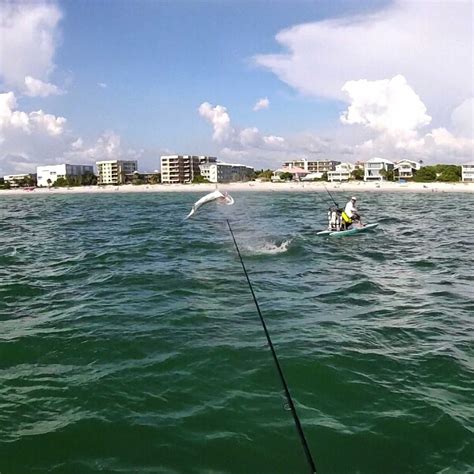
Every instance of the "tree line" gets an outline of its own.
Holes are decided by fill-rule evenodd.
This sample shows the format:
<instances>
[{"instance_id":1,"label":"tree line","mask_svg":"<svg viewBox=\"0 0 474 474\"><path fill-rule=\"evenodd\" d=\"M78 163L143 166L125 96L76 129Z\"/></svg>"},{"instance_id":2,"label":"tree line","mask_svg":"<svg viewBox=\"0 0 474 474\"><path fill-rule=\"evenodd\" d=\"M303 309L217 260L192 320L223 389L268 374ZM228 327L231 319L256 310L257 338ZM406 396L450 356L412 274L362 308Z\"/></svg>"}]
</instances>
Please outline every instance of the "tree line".
<instances>
[{"instance_id":1,"label":"tree line","mask_svg":"<svg viewBox=\"0 0 474 474\"><path fill-rule=\"evenodd\" d=\"M436 164L438 165L423 166L418 170L414 170L413 175L413 181L418 182L457 182L461 180L462 174L462 167L458 165L454 165ZM273 175L273 171L269 169L263 169L255 171L255 178L270 181ZM399 177L394 170L383 170L379 173L388 181L394 181L399 179ZM351 175L352 179L357 180L364 180L364 170L359 168L352 170ZM280 179L284 181L293 179L293 173L285 172L280 175ZM327 173L323 173L322 177L317 181L327 181L328 179Z\"/></svg>"}]
</instances>

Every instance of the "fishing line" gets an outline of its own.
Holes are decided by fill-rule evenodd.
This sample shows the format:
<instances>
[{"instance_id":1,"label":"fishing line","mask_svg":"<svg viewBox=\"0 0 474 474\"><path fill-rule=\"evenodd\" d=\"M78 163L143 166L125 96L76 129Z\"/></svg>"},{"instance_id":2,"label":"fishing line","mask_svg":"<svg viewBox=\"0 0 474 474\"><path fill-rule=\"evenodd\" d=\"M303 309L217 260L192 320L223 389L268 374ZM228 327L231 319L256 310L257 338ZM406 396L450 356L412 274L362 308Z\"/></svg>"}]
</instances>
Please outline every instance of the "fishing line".
<instances>
[{"instance_id":1,"label":"fishing line","mask_svg":"<svg viewBox=\"0 0 474 474\"><path fill-rule=\"evenodd\" d=\"M262 314L242 257L233 232L232 228L228 219L226 219L239 259L248 284L262 325L279 375L281 382L283 386L288 406L292 414L297 431L308 463L312 474L316 472L315 465L298 416L281 367L267 328L264 318Z\"/></svg>"}]
</instances>

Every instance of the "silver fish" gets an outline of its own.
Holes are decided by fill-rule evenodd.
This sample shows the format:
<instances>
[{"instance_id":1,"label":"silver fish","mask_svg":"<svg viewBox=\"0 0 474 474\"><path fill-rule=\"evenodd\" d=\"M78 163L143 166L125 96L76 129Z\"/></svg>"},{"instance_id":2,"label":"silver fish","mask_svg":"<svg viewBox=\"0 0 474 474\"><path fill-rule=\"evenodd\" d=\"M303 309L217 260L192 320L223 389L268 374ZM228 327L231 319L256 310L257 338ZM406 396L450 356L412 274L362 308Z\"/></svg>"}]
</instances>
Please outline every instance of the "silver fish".
<instances>
[{"instance_id":1,"label":"silver fish","mask_svg":"<svg viewBox=\"0 0 474 474\"><path fill-rule=\"evenodd\" d=\"M194 215L197 210L203 205L216 200L221 203L228 205L234 205L234 199L227 193L223 194L218 190L216 190L204 196L194 203L190 212L185 219L187 219L193 215Z\"/></svg>"}]
</instances>

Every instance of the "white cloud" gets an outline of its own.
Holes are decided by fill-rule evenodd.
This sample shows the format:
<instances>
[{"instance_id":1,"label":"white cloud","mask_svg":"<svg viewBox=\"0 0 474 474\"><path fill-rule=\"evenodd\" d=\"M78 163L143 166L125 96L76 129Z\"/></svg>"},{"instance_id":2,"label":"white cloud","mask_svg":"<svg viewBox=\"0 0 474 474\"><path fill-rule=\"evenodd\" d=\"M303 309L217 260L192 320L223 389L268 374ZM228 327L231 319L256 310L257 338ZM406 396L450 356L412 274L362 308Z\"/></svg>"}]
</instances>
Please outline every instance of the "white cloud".
<instances>
[{"instance_id":1,"label":"white cloud","mask_svg":"<svg viewBox=\"0 0 474 474\"><path fill-rule=\"evenodd\" d=\"M350 125L362 125L378 133L378 142L388 142L396 148L413 148L419 146L418 130L431 123L431 117L426 114L426 107L415 92L408 84L403 76L399 75L389 80L367 81L369 80L348 81L341 89L348 95L350 102L348 109L341 114L340 119L342 123ZM374 143L373 139L366 142L366 147L372 148Z\"/></svg>"},{"instance_id":2,"label":"white cloud","mask_svg":"<svg viewBox=\"0 0 474 474\"><path fill-rule=\"evenodd\" d=\"M210 122L213 126L214 131L213 135L213 139L217 141L226 141L235 133L230 124L230 118L225 107L218 105L214 107L209 102L203 102L198 109L200 115Z\"/></svg>"},{"instance_id":3,"label":"white cloud","mask_svg":"<svg viewBox=\"0 0 474 474\"><path fill-rule=\"evenodd\" d=\"M37 1L39 2L0 2L0 55L1 59L0 74L4 87L28 94L44 96L59 92L59 88L47 82L55 67L54 62L54 55L59 42L59 31L58 26L62 16L60 9L54 3Z\"/></svg>"},{"instance_id":4,"label":"white cloud","mask_svg":"<svg viewBox=\"0 0 474 474\"><path fill-rule=\"evenodd\" d=\"M78 139L73 142L72 141L71 148L77 150L83 149L82 148L84 143L82 138L80 136Z\"/></svg>"},{"instance_id":5,"label":"white cloud","mask_svg":"<svg viewBox=\"0 0 474 474\"><path fill-rule=\"evenodd\" d=\"M284 138L279 136L269 135L270 136L265 136L264 135L263 140L265 144L275 148L278 148L284 145L285 141L285 139Z\"/></svg>"},{"instance_id":6,"label":"white cloud","mask_svg":"<svg viewBox=\"0 0 474 474\"><path fill-rule=\"evenodd\" d=\"M350 106L340 117L342 122L346 124L361 124L378 131L390 133L410 132L431 123L431 117L426 114L426 107L415 92L407 83L403 76L399 75L389 80L367 81L369 80L348 81L341 89L350 97Z\"/></svg>"},{"instance_id":7,"label":"white cloud","mask_svg":"<svg viewBox=\"0 0 474 474\"><path fill-rule=\"evenodd\" d=\"M462 102L459 106L455 108L451 115L451 122L454 130L460 135L464 137L469 137L474 138L474 98L472 97Z\"/></svg>"},{"instance_id":8,"label":"white cloud","mask_svg":"<svg viewBox=\"0 0 474 474\"><path fill-rule=\"evenodd\" d=\"M339 100L346 100L341 88L349 81L362 79L377 80L402 74L415 89L436 119L441 118L445 110L451 110L467 98L473 96L473 84L472 59L473 55L472 4L469 0L452 2L444 1L433 2L409 1L400 0L375 14L322 21L298 25L279 32L275 39L284 49L283 53L258 55L254 59L257 64L272 71L283 81L303 94Z\"/></svg>"},{"instance_id":9,"label":"white cloud","mask_svg":"<svg viewBox=\"0 0 474 474\"><path fill-rule=\"evenodd\" d=\"M105 89L106 88L109 86L107 84L103 82L99 82L97 85L101 88Z\"/></svg>"},{"instance_id":10,"label":"white cloud","mask_svg":"<svg viewBox=\"0 0 474 474\"><path fill-rule=\"evenodd\" d=\"M262 98L258 100L253 108L254 111L258 111L263 109L267 109L269 107L270 103L268 99L269 98Z\"/></svg>"},{"instance_id":11,"label":"white cloud","mask_svg":"<svg viewBox=\"0 0 474 474\"><path fill-rule=\"evenodd\" d=\"M61 154L68 147L68 141L66 127L67 122L66 118L46 113L41 110L29 112L18 110L17 100L13 92L0 94L0 173L19 172L33 172L36 165L43 160L50 161Z\"/></svg>"},{"instance_id":12,"label":"white cloud","mask_svg":"<svg viewBox=\"0 0 474 474\"><path fill-rule=\"evenodd\" d=\"M99 160L120 159L137 159L141 152L130 148L126 150L123 149L120 135L110 130L105 132L98 138L96 142L90 145L86 146L82 138L79 138L70 144L69 149L63 153L63 159L79 163L94 163Z\"/></svg>"},{"instance_id":13,"label":"white cloud","mask_svg":"<svg viewBox=\"0 0 474 474\"><path fill-rule=\"evenodd\" d=\"M34 172L37 165L61 163L93 164L96 160L105 159L123 158L136 159L142 155L142 151L129 148L123 149L120 136L112 131L105 132L94 142L86 144L83 138L73 136L66 128L67 122L66 118L46 113L41 110L26 112L18 109L17 99L13 92L0 94L0 175L18 172Z\"/></svg>"},{"instance_id":14,"label":"white cloud","mask_svg":"<svg viewBox=\"0 0 474 474\"><path fill-rule=\"evenodd\" d=\"M275 136L265 136L255 127L249 127L242 129L233 126L229 115L227 111L226 107L220 105L214 106L205 101L199 108L200 115L213 125L213 140L223 145L229 149L229 147L236 149L254 149L277 148L282 146L285 142L284 138Z\"/></svg>"},{"instance_id":15,"label":"white cloud","mask_svg":"<svg viewBox=\"0 0 474 474\"><path fill-rule=\"evenodd\" d=\"M41 110L35 111L28 113L16 110L17 106L17 101L13 92L0 94L0 141L4 142L9 134L20 130L28 135L36 133L42 133L52 136L56 136L63 133L66 120L64 117L57 117L51 114L46 114Z\"/></svg>"},{"instance_id":16,"label":"white cloud","mask_svg":"<svg viewBox=\"0 0 474 474\"><path fill-rule=\"evenodd\" d=\"M357 152L368 156L376 154L395 160L403 157L422 158L426 161L447 161L472 159L474 144L471 119L471 132L465 135L461 132L468 132L470 114L472 118L472 101L466 101L454 110L452 117L453 126L457 131L456 135L442 126L427 132L422 131L431 122L431 118L426 112L426 107L402 75L398 75L390 80L369 81L365 80L350 81L344 85L343 89L351 100L347 110L341 114L341 122L350 125L361 125L372 132L370 138L355 147Z\"/></svg>"},{"instance_id":17,"label":"white cloud","mask_svg":"<svg viewBox=\"0 0 474 474\"><path fill-rule=\"evenodd\" d=\"M345 127L335 127L325 133L333 139L319 143L317 134L308 134L312 138L292 137L291 146L303 150L315 141L315 153L334 154L351 152L354 160L380 155L394 160L407 157L422 158L425 162L473 160L473 130L474 80L472 67L473 47L473 5L469 0L430 2L395 0L391 5L375 13L297 25L279 32L275 38L284 50L280 53L254 56L255 64L270 70L284 82L302 94L349 103L340 118ZM286 137L288 147L291 140Z\"/></svg>"},{"instance_id":18,"label":"white cloud","mask_svg":"<svg viewBox=\"0 0 474 474\"><path fill-rule=\"evenodd\" d=\"M30 76L25 76L25 95L33 97L46 97L52 95L60 95L64 93L60 88L53 84L44 82L40 80L34 78Z\"/></svg>"}]
</instances>

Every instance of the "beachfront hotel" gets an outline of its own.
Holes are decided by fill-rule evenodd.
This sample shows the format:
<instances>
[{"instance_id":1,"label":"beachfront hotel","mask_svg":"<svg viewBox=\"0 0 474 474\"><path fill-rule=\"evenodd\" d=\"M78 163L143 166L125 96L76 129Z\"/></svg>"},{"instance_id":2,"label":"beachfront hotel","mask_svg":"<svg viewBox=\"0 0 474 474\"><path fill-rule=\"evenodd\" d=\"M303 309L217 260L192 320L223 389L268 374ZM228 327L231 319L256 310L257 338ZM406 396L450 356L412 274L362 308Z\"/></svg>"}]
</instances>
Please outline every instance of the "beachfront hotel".
<instances>
[{"instance_id":1,"label":"beachfront hotel","mask_svg":"<svg viewBox=\"0 0 474 474\"><path fill-rule=\"evenodd\" d=\"M96 162L98 173L98 185L115 185L124 184L126 180L126 176L135 172L138 168L136 160L108 160L104 161L100 161Z\"/></svg>"},{"instance_id":2,"label":"beachfront hotel","mask_svg":"<svg viewBox=\"0 0 474 474\"><path fill-rule=\"evenodd\" d=\"M330 171L334 171L337 165L341 163L340 161L328 160L320 160L312 161L302 158L303 159L287 161L283 165L283 169L296 168L300 168L310 173L321 173L321 175Z\"/></svg>"},{"instance_id":3,"label":"beachfront hotel","mask_svg":"<svg viewBox=\"0 0 474 474\"><path fill-rule=\"evenodd\" d=\"M364 163L364 181L383 181L387 179L380 172L386 171L390 171L394 169L394 164L392 161L382 158L374 157Z\"/></svg>"},{"instance_id":4,"label":"beachfront hotel","mask_svg":"<svg viewBox=\"0 0 474 474\"><path fill-rule=\"evenodd\" d=\"M216 163L217 157L188 155L164 155L160 157L161 163L161 182L165 184L184 184L191 183L196 176L200 176L200 165L211 163Z\"/></svg>"},{"instance_id":5,"label":"beachfront hotel","mask_svg":"<svg viewBox=\"0 0 474 474\"><path fill-rule=\"evenodd\" d=\"M465 182L474 182L474 161L460 165L462 166L462 181Z\"/></svg>"},{"instance_id":6,"label":"beachfront hotel","mask_svg":"<svg viewBox=\"0 0 474 474\"><path fill-rule=\"evenodd\" d=\"M37 186L42 187L47 187L52 185L60 178L76 177L84 175L88 173L94 174L94 169L92 165L59 164L57 165L51 165L39 166L36 168L37 172Z\"/></svg>"},{"instance_id":7,"label":"beachfront hotel","mask_svg":"<svg viewBox=\"0 0 474 474\"><path fill-rule=\"evenodd\" d=\"M254 168L249 166L237 164L218 162L208 162L200 165L200 172L202 177L213 183L219 183L249 181L253 176L254 172Z\"/></svg>"}]
</instances>

